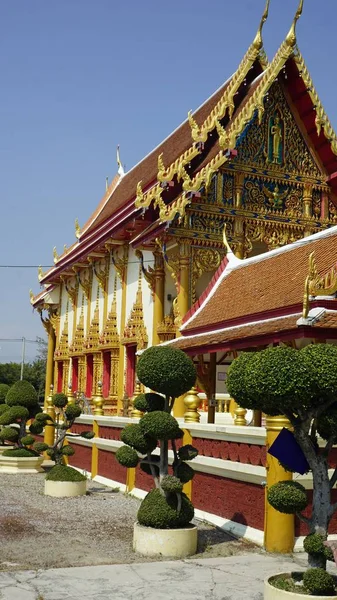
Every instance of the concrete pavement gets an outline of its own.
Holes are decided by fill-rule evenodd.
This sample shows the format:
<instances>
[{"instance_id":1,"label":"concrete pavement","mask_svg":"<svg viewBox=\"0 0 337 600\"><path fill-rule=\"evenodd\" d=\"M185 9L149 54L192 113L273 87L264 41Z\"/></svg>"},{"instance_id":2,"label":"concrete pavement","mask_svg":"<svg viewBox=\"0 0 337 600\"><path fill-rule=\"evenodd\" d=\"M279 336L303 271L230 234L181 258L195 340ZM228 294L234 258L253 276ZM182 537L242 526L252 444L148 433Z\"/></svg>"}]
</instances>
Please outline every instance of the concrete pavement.
<instances>
[{"instance_id":1,"label":"concrete pavement","mask_svg":"<svg viewBox=\"0 0 337 600\"><path fill-rule=\"evenodd\" d=\"M285 572L305 566L305 556L295 555L295 558L262 554L251 553L238 556L174 561L170 562L157 562L108 565L32 571L16 571L0 572L0 600L176 600L180 598L186 600L263 600L263 581L265 577L280 572Z\"/></svg>"}]
</instances>

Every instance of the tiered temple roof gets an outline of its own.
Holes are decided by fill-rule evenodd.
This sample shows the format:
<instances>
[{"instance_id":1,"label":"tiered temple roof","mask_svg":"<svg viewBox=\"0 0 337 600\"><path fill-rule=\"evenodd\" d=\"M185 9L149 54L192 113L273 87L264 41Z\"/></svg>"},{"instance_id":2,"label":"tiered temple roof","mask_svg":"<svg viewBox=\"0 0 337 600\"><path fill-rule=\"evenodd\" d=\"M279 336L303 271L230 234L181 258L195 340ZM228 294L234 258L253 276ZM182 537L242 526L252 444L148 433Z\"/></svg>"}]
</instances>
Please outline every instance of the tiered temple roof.
<instances>
[{"instance_id":1,"label":"tiered temple roof","mask_svg":"<svg viewBox=\"0 0 337 600\"><path fill-rule=\"evenodd\" d=\"M230 351L303 338L326 339L337 339L337 226L270 252L244 260L239 260L229 251L205 292L185 316L181 330L182 336L168 343L192 354L200 354L219 350Z\"/></svg>"}]
</instances>

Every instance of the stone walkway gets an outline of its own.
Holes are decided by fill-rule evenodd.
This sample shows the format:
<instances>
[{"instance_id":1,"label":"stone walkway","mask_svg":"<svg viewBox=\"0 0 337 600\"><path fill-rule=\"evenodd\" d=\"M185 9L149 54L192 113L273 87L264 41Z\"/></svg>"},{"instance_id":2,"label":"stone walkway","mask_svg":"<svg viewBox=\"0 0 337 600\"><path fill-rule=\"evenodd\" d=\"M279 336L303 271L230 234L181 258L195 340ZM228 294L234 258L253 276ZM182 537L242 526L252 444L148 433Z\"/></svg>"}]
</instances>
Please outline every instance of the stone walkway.
<instances>
[{"instance_id":1,"label":"stone walkway","mask_svg":"<svg viewBox=\"0 0 337 600\"><path fill-rule=\"evenodd\" d=\"M180 596L185 600L263 600L263 581L267 576L280 572L285 572L305 566L305 556L296 555L292 558L262 554L254 554L250 554L220 558L186 560L167 562L137 563L125 565L118 564L105 566L81 567L32 571L16 571L0 572L0 600L177 600Z\"/></svg>"}]
</instances>

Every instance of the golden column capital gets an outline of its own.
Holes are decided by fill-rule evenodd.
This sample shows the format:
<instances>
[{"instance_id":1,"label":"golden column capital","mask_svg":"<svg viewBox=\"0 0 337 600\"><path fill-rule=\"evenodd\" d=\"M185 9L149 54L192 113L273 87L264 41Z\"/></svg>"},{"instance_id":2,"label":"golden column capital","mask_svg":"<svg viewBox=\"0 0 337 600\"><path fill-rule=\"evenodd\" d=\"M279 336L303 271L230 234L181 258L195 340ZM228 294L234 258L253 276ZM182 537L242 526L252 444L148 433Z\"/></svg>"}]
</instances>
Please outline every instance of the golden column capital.
<instances>
[{"instance_id":1,"label":"golden column capital","mask_svg":"<svg viewBox=\"0 0 337 600\"><path fill-rule=\"evenodd\" d=\"M266 428L267 432L270 431L279 432L284 428L286 428L291 429L292 427L290 422L288 418L283 415L279 415L277 416L266 416Z\"/></svg>"},{"instance_id":2,"label":"golden column capital","mask_svg":"<svg viewBox=\"0 0 337 600\"><path fill-rule=\"evenodd\" d=\"M186 410L184 414L184 422L191 422L200 423L200 414L198 411L202 403L202 402L198 395L196 388L192 387L190 391L188 391L184 397L184 403Z\"/></svg>"}]
</instances>

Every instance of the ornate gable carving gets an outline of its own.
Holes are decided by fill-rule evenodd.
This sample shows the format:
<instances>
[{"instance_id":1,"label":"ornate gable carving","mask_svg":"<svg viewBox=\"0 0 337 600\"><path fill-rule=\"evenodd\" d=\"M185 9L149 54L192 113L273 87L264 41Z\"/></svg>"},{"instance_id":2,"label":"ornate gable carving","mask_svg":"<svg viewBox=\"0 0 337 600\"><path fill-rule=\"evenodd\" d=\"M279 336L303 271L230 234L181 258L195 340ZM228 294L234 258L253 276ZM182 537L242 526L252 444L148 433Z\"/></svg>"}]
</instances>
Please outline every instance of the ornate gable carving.
<instances>
[{"instance_id":1,"label":"ornate gable carving","mask_svg":"<svg viewBox=\"0 0 337 600\"><path fill-rule=\"evenodd\" d=\"M99 348L99 302L97 297L94 313L87 336L85 338L83 348L83 352L88 353L97 352Z\"/></svg>"},{"instance_id":2,"label":"ornate gable carving","mask_svg":"<svg viewBox=\"0 0 337 600\"><path fill-rule=\"evenodd\" d=\"M104 329L99 339L99 346L101 350L107 349L106 350L114 348L119 348L120 342L120 338L118 333L117 320L117 312L116 293L117 279L115 276L114 289L114 293L110 311L108 315Z\"/></svg>"},{"instance_id":3,"label":"ornate gable carving","mask_svg":"<svg viewBox=\"0 0 337 600\"><path fill-rule=\"evenodd\" d=\"M305 177L312 177L322 178L322 174L313 159L292 114L280 84L276 81L272 86L265 98L265 110L260 125L257 113L239 138L236 146L238 154L234 162L254 166L260 169L267 169L276 173L288 173L301 175Z\"/></svg>"},{"instance_id":4,"label":"ornate gable carving","mask_svg":"<svg viewBox=\"0 0 337 600\"><path fill-rule=\"evenodd\" d=\"M141 350L146 348L148 344L148 337L143 317L142 288L141 289L142 273L141 266L140 264L138 282L138 288L135 302L123 333L122 342L123 345L132 344L137 344L137 350Z\"/></svg>"},{"instance_id":5,"label":"ornate gable carving","mask_svg":"<svg viewBox=\"0 0 337 600\"><path fill-rule=\"evenodd\" d=\"M75 332L73 340L69 348L69 356L78 356L83 353L84 333L84 319L83 302L82 304L81 313Z\"/></svg>"},{"instance_id":6,"label":"ornate gable carving","mask_svg":"<svg viewBox=\"0 0 337 600\"><path fill-rule=\"evenodd\" d=\"M59 342L56 348L54 358L55 356L55 360L65 360L69 358L68 337L68 314L67 312L66 316L62 333L61 334Z\"/></svg>"}]
</instances>

